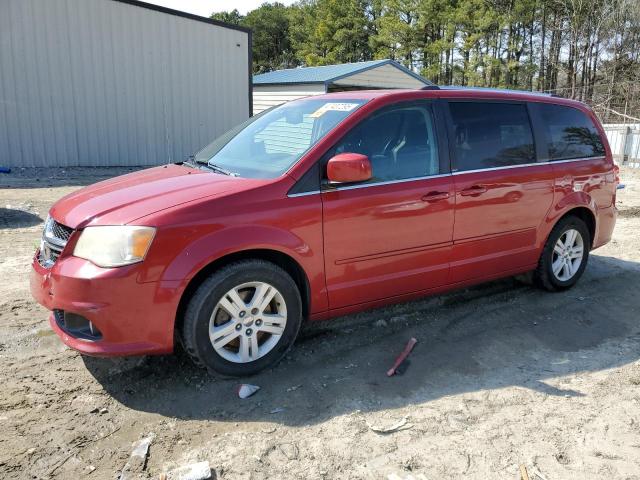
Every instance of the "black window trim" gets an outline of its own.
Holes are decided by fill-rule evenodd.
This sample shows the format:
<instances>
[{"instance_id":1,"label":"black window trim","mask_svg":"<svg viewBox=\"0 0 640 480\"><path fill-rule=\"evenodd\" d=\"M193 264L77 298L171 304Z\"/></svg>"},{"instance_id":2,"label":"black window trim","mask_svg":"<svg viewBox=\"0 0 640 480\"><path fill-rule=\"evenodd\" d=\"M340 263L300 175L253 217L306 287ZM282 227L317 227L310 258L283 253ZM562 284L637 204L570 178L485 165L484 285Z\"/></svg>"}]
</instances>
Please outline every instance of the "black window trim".
<instances>
[{"instance_id":1,"label":"black window trim","mask_svg":"<svg viewBox=\"0 0 640 480\"><path fill-rule=\"evenodd\" d=\"M319 167L319 161L315 161L312 165L289 190L287 194L288 197L295 197L316 194L320 194L321 171Z\"/></svg>"},{"instance_id":2,"label":"black window trim","mask_svg":"<svg viewBox=\"0 0 640 480\"><path fill-rule=\"evenodd\" d=\"M384 105L371 112L348 130L322 154L319 158L303 175L288 192L287 197L297 197L341 190L347 190L422 180L443 177L451 175L451 162L449 152L444 146L449 144L447 127L442 128L445 122L445 118L442 105L442 100L438 99L422 99L404 100ZM352 184L331 184L323 183L322 179L330 154L343 139L354 129L362 123L387 110L405 106L415 106L418 105L428 105L433 116L439 167L439 173L425 176L368 183L361 182ZM308 175L315 175L312 170L317 170L318 180L318 187L311 190L305 190Z\"/></svg>"},{"instance_id":3,"label":"black window trim","mask_svg":"<svg viewBox=\"0 0 640 480\"><path fill-rule=\"evenodd\" d=\"M548 140L540 112L538 108L539 102L527 102L527 109L529 113L529 116L532 127L536 149L536 156L537 162L543 164L548 163Z\"/></svg>"}]
</instances>

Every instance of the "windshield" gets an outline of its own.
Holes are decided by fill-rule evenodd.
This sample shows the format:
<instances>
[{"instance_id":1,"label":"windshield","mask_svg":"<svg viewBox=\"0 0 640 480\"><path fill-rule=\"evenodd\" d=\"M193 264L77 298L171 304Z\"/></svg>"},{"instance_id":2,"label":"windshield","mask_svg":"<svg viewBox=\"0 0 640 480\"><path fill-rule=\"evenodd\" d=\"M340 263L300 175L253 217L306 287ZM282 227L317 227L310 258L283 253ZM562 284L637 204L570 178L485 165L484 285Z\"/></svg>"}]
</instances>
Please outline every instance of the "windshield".
<instances>
[{"instance_id":1,"label":"windshield","mask_svg":"<svg viewBox=\"0 0 640 480\"><path fill-rule=\"evenodd\" d=\"M251 178L274 178L283 174L326 134L363 104L365 100L346 100L306 99L291 102L260 113L225 134L196 154L195 160L200 163L208 163L212 166L237 176Z\"/></svg>"}]
</instances>

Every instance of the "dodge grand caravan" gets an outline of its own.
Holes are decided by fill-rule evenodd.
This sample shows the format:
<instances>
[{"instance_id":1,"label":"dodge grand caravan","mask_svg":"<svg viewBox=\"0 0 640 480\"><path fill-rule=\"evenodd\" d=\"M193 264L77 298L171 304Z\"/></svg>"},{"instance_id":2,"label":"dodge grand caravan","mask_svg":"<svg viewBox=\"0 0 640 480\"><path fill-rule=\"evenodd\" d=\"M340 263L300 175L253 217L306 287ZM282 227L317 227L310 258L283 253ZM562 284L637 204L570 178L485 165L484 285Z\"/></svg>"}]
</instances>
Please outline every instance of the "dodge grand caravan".
<instances>
[{"instance_id":1,"label":"dodge grand caravan","mask_svg":"<svg viewBox=\"0 0 640 480\"><path fill-rule=\"evenodd\" d=\"M293 344L303 321L325 319L502 277L531 272L538 286L553 292L573 286L586 268L590 250L609 242L615 225L617 170L601 126L587 105L550 96L499 91L431 87L420 91L366 91L337 93L297 100L261 113L210 144L186 163L165 165L102 182L67 195L51 208L32 267L31 290L36 300L52 311L49 323L65 344L85 354L102 356L170 353L178 341L198 365L229 375L249 375L277 362Z\"/></svg>"}]
</instances>

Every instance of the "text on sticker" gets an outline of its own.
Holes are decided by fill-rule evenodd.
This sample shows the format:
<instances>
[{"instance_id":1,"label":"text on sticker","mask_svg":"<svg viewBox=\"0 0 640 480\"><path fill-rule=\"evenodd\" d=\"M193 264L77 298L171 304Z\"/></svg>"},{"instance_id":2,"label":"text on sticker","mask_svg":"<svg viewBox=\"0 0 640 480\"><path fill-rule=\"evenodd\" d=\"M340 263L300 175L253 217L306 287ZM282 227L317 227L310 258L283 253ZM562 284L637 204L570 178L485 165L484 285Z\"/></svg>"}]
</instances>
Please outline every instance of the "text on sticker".
<instances>
[{"instance_id":1,"label":"text on sticker","mask_svg":"<svg viewBox=\"0 0 640 480\"><path fill-rule=\"evenodd\" d=\"M321 116L328 111L337 111L348 112L352 110L359 105L355 103L326 103L317 109L316 111L309 115L312 118L317 118Z\"/></svg>"}]
</instances>

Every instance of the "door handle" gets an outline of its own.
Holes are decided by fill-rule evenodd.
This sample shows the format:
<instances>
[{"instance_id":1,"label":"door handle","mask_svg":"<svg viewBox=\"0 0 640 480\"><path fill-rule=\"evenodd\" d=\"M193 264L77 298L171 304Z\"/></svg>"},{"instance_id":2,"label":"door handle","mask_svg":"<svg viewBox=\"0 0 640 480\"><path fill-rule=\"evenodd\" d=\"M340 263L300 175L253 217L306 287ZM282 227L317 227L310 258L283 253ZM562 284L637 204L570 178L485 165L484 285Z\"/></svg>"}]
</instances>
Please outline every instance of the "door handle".
<instances>
[{"instance_id":1,"label":"door handle","mask_svg":"<svg viewBox=\"0 0 640 480\"><path fill-rule=\"evenodd\" d=\"M487 187L483 185L473 185L473 186L463 190L460 193L460 195L465 196L477 196L483 193L487 192Z\"/></svg>"},{"instance_id":2,"label":"door handle","mask_svg":"<svg viewBox=\"0 0 640 480\"><path fill-rule=\"evenodd\" d=\"M448 199L450 196L449 192L444 192L434 191L428 193L421 197L421 200L427 202L432 202L444 200Z\"/></svg>"}]
</instances>

